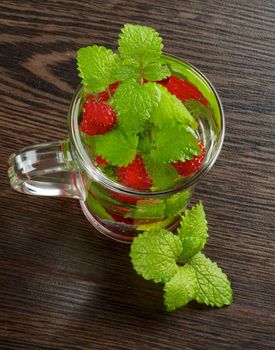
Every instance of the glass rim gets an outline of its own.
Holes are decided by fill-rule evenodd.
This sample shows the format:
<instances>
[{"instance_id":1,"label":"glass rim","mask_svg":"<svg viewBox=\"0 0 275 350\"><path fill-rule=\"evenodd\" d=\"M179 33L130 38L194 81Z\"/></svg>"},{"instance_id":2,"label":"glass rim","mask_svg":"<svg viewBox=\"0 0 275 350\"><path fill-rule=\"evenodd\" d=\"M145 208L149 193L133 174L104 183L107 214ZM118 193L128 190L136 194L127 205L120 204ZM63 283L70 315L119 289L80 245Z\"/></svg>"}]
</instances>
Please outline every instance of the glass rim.
<instances>
[{"instance_id":1,"label":"glass rim","mask_svg":"<svg viewBox=\"0 0 275 350\"><path fill-rule=\"evenodd\" d=\"M220 132L217 139L215 150L206 164L204 162L197 172L182 181L180 181L173 187L163 190L158 191L138 190L124 186L110 179L93 163L84 148L81 139L78 121L80 100L79 98L83 88L81 84L77 88L70 105L68 116L68 125L70 142L72 143L74 153L76 154L81 165L88 174L91 179L104 185L109 189L119 193L131 196L144 197L161 197L169 194L173 194L187 189L193 186L212 168L220 153L223 145L225 130L225 120L223 107L218 94L214 86L204 74L194 66L188 62L172 55L163 54L162 58L173 59L189 66L197 72L208 84L215 96L218 105L221 118Z\"/></svg>"}]
</instances>

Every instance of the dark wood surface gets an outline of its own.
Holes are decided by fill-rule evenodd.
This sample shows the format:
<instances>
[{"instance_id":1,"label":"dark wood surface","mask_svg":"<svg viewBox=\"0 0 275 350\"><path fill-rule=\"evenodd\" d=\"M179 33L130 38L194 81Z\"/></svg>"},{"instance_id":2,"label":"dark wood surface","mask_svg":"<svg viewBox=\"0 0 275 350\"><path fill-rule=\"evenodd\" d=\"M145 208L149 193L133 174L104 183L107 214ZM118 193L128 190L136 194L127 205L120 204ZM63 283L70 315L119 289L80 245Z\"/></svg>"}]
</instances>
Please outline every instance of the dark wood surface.
<instances>
[{"instance_id":1,"label":"dark wood surface","mask_svg":"<svg viewBox=\"0 0 275 350\"><path fill-rule=\"evenodd\" d=\"M274 274L275 130L274 114L275 106L274 64L275 14L274 1L255 0L213 1L183 1L163 0L152 2L143 0L79 1L2 1L0 5L1 21L0 129L1 141L0 216L0 346L0 350L69 349L172 349L198 350L215 349L274 349L275 320L274 315ZM102 44L114 49L119 29L124 22L140 23L154 26L162 35L168 52L191 62L204 72L215 85L222 99L226 117L226 135L223 150L214 168L197 186L194 200L200 199L204 201L210 228L210 238L206 250L208 255L219 263L231 278L234 290L234 302L232 306L220 309L202 307L194 303L173 313L167 314L162 305L161 287L142 280L132 269L128 255L129 247L112 241L97 233L85 219L76 200L31 197L14 192L9 188L5 165L9 154L26 145L66 138L66 112L78 79L75 67L76 48L90 44Z\"/></svg>"}]
</instances>

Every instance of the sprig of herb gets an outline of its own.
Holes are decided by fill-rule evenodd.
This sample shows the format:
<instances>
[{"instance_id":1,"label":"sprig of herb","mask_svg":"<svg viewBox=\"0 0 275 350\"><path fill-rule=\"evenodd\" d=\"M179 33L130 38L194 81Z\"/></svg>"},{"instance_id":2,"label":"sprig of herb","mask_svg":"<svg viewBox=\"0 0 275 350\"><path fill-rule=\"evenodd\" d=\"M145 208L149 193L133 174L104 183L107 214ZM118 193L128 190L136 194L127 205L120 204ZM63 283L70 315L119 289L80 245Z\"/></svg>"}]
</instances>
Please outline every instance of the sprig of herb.
<instances>
[{"instance_id":1,"label":"sprig of herb","mask_svg":"<svg viewBox=\"0 0 275 350\"><path fill-rule=\"evenodd\" d=\"M207 229L207 223L202 203L201 202L186 212L182 219L177 235L163 229L148 231L137 236L132 243L130 255L133 266L137 273L143 276L145 279L165 283L164 290L164 302L168 311L172 311L186 304L193 299L200 303L213 306L221 307L232 303L232 291L230 282L224 272L219 268L217 264L205 256L201 251L205 244L208 236Z\"/></svg>"}]
</instances>

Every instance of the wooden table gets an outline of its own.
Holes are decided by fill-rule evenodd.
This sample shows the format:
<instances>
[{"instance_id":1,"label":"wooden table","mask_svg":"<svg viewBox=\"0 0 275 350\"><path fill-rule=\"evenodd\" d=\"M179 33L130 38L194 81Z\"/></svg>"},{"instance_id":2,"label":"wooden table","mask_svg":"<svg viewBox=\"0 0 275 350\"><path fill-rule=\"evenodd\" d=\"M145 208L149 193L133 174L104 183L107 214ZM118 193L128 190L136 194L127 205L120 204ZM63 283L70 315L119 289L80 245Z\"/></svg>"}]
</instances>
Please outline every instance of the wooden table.
<instances>
[{"instance_id":1,"label":"wooden table","mask_svg":"<svg viewBox=\"0 0 275 350\"><path fill-rule=\"evenodd\" d=\"M0 5L1 21L1 99L0 108L1 160L0 206L1 222L0 245L1 268L0 277L0 350L69 349L89 350L96 349L186 349L198 350L217 349L274 349L274 269L274 202L275 198L274 147L275 132L274 59L275 16L274 1L185 1L161 0L154 3L142 0L80 1L69 0L51 1L2 1ZM75 56L77 48L90 44L102 44L114 49L118 31L124 22L139 23L153 26L162 34L167 52L190 61L205 73L215 85L222 99L226 117L226 135L223 150L213 170L197 185L195 198L204 200L210 228L210 238L206 251L209 256L217 261L231 278L234 290L234 302L232 306L220 309L202 307L194 303L173 313L166 313L162 305L161 286L140 279L133 270L128 256L129 247L107 239L93 229L82 214L78 202L73 200L32 197L13 192L9 187L5 165L9 154L26 145L66 138L66 114L71 97L79 81L75 67Z\"/></svg>"}]
</instances>

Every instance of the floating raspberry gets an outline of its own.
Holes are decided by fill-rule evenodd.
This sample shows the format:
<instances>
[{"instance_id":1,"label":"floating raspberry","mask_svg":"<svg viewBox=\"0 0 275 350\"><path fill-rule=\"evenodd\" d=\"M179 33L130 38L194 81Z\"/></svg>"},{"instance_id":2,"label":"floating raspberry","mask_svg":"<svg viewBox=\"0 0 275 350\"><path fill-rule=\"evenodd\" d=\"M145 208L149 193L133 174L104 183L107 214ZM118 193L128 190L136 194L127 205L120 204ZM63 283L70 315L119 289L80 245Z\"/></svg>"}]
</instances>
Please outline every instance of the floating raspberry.
<instances>
[{"instance_id":1,"label":"floating raspberry","mask_svg":"<svg viewBox=\"0 0 275 350\"><path fill-rule=\"evenodd\" d=\"M83 119L81 123L81 131L91 136L107 133L106 132L113 128L116 123L116 115L112 108L106 103L101 101L97 101L90 95L86 97L86 102L83 106Z\"/></svg>"},{"instance_id":2,"label":"floating raspberry","mask_svg":"<svg viewBox=\"0 0 275 350\"><path fill-rule=\"evenodd\" d=\"M141 156L137 155L132 163L131 163L125 167L118 167L116 170L116 174L120 182L125 186L137 189L144 190L149 189L152 185L153 181L150 178L146 170Z\"/></svg>"},{"instance_id":3,"label":"floating raspberry","mask_svg":"<svg viewBox=\"0 0 275 350\"><path fill-rule=\"evenodd\" d=\"M208 106L208 102L198 89L192 84L191 83L179 78L175 76L171 76L166 79L158 82L160 84L167 88L168 91L173 94L179 99L183 102L190 99L197 100L199 101L206 106Z\"/></svg>"},{"instance_id":4,"label":"floating raspberry","mask_svg":"<svg viewBox=\"0 0 275 350\"><path fill-rule=\"evenodd\" d=\"M201 154L199 156L195 156L192 160L184 161L186 162L179 161L175 163L172 163L172 166L175 168L179 175L184 176L189 176L195 172L199 169L203 160L205 156L205 151L206 153L204 146L201 142L199 142L199 146L201 150Z\"/></svg>"},{"instance_id":5,"label":"floating raspberry","mask_svg":"<svg viewBox=\"0 0 275 350\"><path fill-rule=\"evenodd\" d=\"M139 198L133 196L129 196L124 194L117 193L113 191L110 191L115 198L120 201L128 204L132 204L135 205Z\"/></svg>"},{"instance_id":6,"label":"floating raspberry","mask_svg":"<svg viewBox=\"0 0 275 350\"><path fill-rule=\"evenodd\" d=\"M111 215L116 222L120 222L128 225L132 225L134 224L134 220L131 218L126 218L122 215L109 210L105 210L107 211L109 215Z\"/></svg>"}]
</instances>

